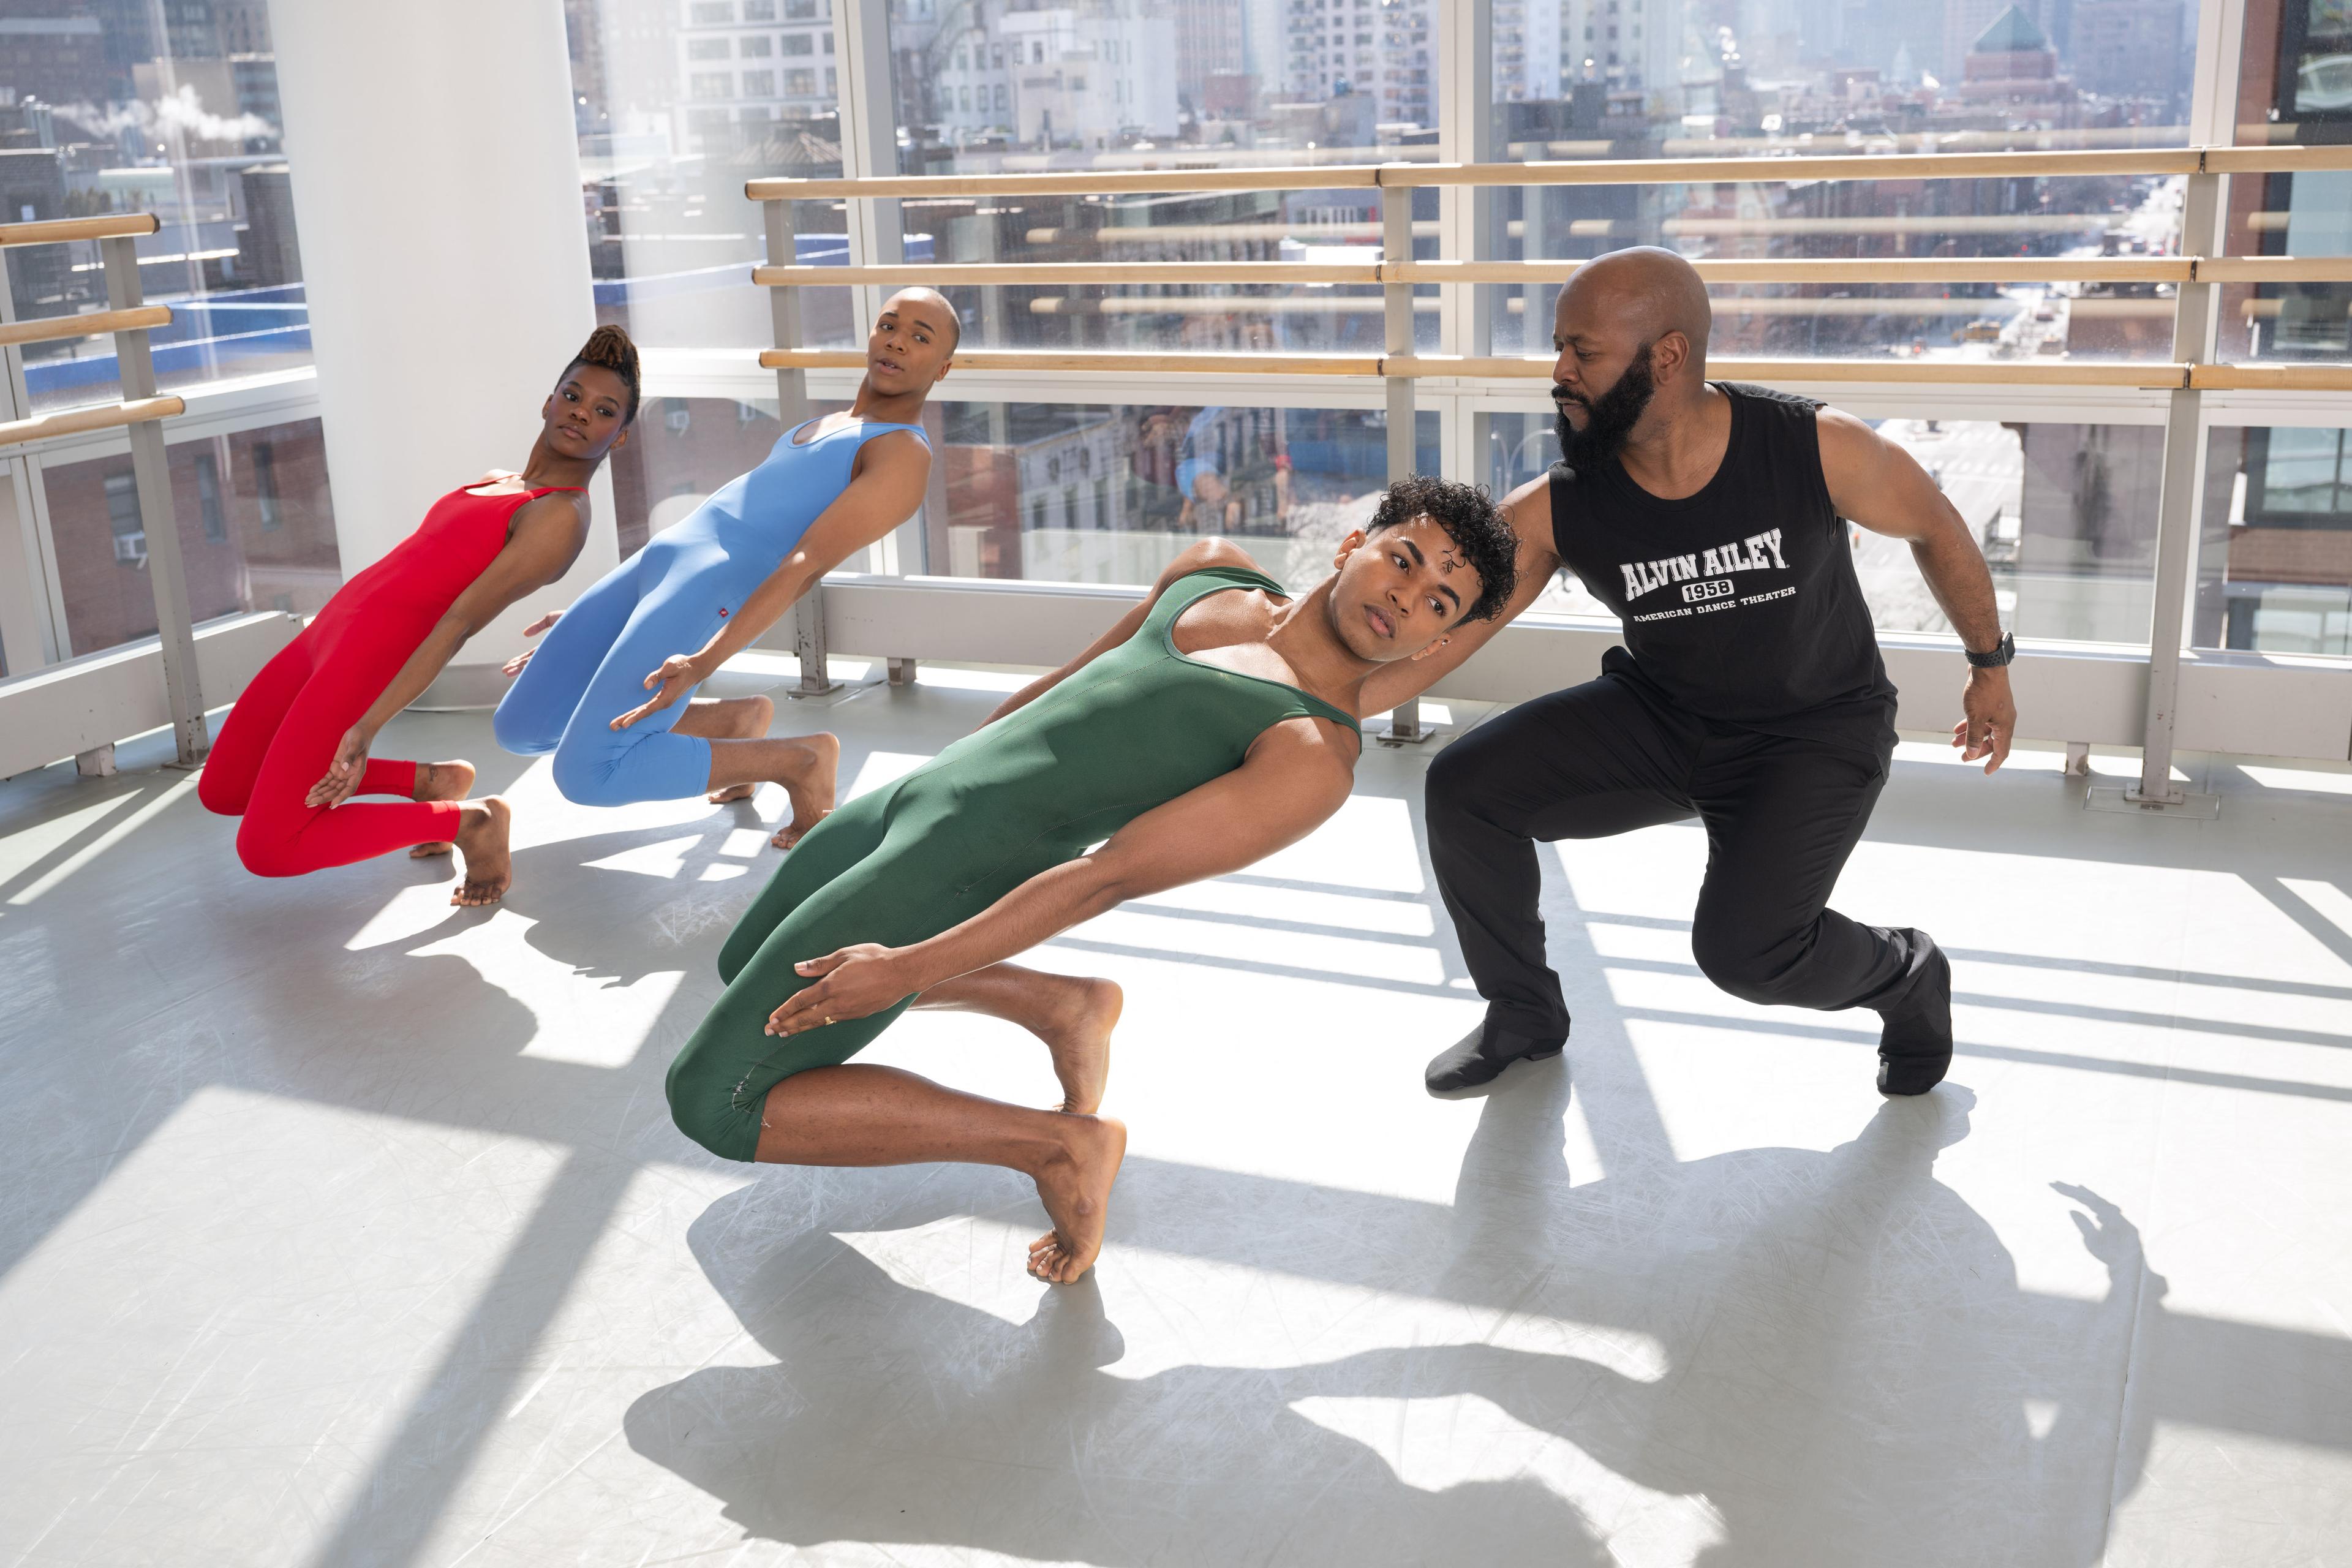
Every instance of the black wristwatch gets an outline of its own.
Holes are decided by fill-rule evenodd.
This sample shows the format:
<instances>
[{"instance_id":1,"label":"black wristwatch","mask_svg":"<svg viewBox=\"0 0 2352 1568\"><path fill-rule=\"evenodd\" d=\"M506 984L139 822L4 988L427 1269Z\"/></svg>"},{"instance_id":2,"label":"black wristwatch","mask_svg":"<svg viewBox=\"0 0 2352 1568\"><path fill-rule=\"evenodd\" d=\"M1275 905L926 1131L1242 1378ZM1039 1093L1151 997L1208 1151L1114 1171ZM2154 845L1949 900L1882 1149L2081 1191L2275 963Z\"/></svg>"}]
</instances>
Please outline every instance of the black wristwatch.
<instances>
[{"instance_id":1,"label":"black wristwatch","mask_svg":"<svg viewBox=\"0 0 2352 1568\"><path fill-rule=\"evenodd\" d=\"M2004 632L1995 648L1982 653L1964 649L1965 657L1970 665L1977 668L1990 668L2006 667L2011 662L2015 655L2013 634Z\"/></svg>"}]
</instances>

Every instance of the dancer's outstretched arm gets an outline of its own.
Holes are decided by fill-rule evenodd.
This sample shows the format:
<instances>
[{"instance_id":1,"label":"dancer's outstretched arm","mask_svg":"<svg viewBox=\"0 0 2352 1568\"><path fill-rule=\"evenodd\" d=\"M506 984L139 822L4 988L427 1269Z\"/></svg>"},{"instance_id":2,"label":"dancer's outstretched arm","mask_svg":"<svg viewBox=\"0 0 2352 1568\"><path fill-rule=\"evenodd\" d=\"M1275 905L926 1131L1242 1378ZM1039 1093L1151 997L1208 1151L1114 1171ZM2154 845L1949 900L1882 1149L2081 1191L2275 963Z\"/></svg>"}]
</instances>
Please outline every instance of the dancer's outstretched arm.
<instances>
[{"instance_id":1,"label":"dancer's outstretched arm","mask_svg":"<svg viewBox=\"0 0 2352 1568\"><path fill-rule=\"evenodd\" d=\"M801 975L822 976L773 1012L766 1032L783 1036L881 1011L904 997L1011 957L1128 900L1234 871L1297 841L1332 815L1348 797L1359 741L1323 721L1299 718L1276 725L1260 737L1241 766L1137 817L1095 851L1032 877L976 916L929 940L899 949L861 943L796 965Z\"/></svg>"},{"instance_id":2,"label":"dancer's outstretched arm","mask_svg":"<svg viewBox=\"0 0 2352 1568\"><path fill-rule=\"evenodd\" d=\"M894 432L874 438L861 452L856 471L845 489L807 528L793 552L785 557L704 647L691 654L673 655L644 679L646 689L657 689L653 699L612 721L611 729L625 730L640 719L669 707L763 633L830 571L854 552L873 544L910 518L924 499L929 469L929 450L912 433Z\"/></svg>"},{"instance_id":3,"label":"dancer's outstretched arm","mask_svg":"<svg viewBox=\"0 0 2352 1568\"><path fill-rule=\"evenodd\" d=\"M1187 574L1212 567L1230 565L1257 571L1257 563L1239 547L1222 538L1207 538L1197 541L1179 553L1159 577L1148 597L1129 610L1073 659L1012 694L982 723L992 722L1024 706L1098 658L1127 642L1141 628L1168 586Z\"/></svg>"},{"instance_id":4,"label":"dancer's outstretched arm","mask_svg":"<svg viewBox=\"0 0 2352 1568\"><path fill-rule=\"evenodd\" d=\"M362 719L344 733L326 775L308 792L307 804L313 807L332 805L349 797L361 784L373 741L384 723L421 696L464 643L517 600L558 580L575 560L585 539L588 525L586 497L557 492L525 503L513 513L507 542L490 563L457 597Z\"/></svg>"}]
</instances>

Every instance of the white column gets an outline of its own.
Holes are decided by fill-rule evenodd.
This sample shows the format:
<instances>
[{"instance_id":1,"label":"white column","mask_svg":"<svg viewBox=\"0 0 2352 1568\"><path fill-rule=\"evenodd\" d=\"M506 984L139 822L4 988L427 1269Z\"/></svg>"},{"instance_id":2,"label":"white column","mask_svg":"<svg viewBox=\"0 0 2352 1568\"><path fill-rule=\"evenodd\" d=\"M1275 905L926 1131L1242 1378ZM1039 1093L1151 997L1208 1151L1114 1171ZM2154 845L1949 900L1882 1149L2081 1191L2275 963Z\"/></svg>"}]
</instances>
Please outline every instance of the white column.
<instances>
[{"instance_id":1,"label":"white column","mask_svg":"<svg viewBox=\"0 0 2352 1568\"><path fill-rule=\"evenodd\" d=\"M520 468L539 426L539 411L564 365L595 325L562 0L408 0L398 7L275 0L271 20L342 574L349 578L414 531L436 498L494 468ZM489 669L522 645L518 629L540 608L563 605L617 562L611 481L601 471L592 489L595 522L580 560L562 581L509 613L467 645L433 696L454 702L495 700L499 682Z\"/></svg>"}]
</instances>

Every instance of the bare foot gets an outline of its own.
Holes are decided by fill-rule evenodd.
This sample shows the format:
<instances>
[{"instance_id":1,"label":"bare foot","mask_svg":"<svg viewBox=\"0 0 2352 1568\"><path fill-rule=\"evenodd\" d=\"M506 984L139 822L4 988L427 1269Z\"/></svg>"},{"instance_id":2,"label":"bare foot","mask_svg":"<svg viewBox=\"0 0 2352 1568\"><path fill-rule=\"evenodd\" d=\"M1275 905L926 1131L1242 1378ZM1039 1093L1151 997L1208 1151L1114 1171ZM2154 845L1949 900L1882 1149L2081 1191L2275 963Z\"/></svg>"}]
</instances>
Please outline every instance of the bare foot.
<instances>
[{"instance_id":1,"label":"bare foot","mask_svg":"<svg viewBox=\"0 0 2352 1568\"><path fill-rule=\"evenodd\" d=\"M1037 1030L1050 1050L1055 1073L1065 1091L1065 1099L1055 1110L1091 1116L1099 1107L1107 1080L1110 1039L1123 1008L1123 991L1108 980L1066 978L1052 1017Z\"/></svg>"},{"instance_id":2,"label":"bare foot","mask_svg":"<svg viewBox=\"0 0 2352 1568\"><path fill-rule=\"evenodd\" d=\"M1073 1117L1066 1155L1035 1174L1037 1189L1055 1227L1030 1246L1027 1270L1035 1279L1056 1283L1073 1283L1093 1266L1101 1248L1110 1191L1123 1158L1128 1133L1124 1124L1114 1118Z\"/></svg>"},{"instance_id":3,"label":"bare foot","mask_svg":"<svg viewBox=\"0 0 2352 1568\"><path fill-rule=\"evenodd\" d=\"M417 763L412 799L420 802L464 800L476 779L476 770L471 763L461 760L434 763ZM412 858L425 858L451 854L454 845L446 841L415 845L409 852Z\"/></svg>"},{"instance_id":4,"label":"bare foot","mask_svg":"<svg viewBox=\"0 0 2352 1568\"><path fill-rule=\"evenodd\" d=\"M729 710L737 721L730 734L717 738L738 739L758 739L765 737L773 719L773 700L763 694L740 700L740 706ZM750 799L756 794L757 783L746 783L714 791L706 796L708 804L718 805Z\"/></svg>"},{"instance_id":5,"label":"bare foot","mask_svg":"<svg viewBox=\"0 0 2352 1568\"><path fill-rule=\"evenodd\" d=\"M840 746L837 738L827 731L799 738L808 755L793 775L782 780L788 792L792 812L791 821L771 839L775 847L790 849L834 807Z\"/></svg>"},{"instance_id":6,"label":"bare foot","mask_svg":"<svg viewBox=\"0 0 2352 1568\"><path fill-rule=\"evenodd\" d=\"M455 846L463 858L463 879L450 900L454 906L480 906L499 902L511 885L511 865L509 843L511 813L507 804L496 795L467 804Z\"/></svg>"}]
</instances>

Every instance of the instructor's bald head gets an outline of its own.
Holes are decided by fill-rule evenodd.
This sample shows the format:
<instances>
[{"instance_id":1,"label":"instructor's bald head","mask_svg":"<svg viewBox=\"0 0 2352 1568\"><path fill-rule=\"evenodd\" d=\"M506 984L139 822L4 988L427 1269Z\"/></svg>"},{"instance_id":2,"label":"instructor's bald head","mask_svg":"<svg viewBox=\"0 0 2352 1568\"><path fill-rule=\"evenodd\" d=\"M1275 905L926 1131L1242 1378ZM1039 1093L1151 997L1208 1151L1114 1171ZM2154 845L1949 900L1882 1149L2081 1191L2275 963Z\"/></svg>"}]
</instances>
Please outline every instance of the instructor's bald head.
<instances>
[{"instance_id":1,"label":"instructor's bald head","mask_svg":"<svg viewBox=\"0 0 2352 1568\"><path fill-rule=\"evenodd\" d=\"M1705 284L1690 263L1675 251L1654 247L1635 247L1609 253L1578 267L1559 296L1555 313L1556 381L1589 397L1607 391L1632 358L1646 346L1665 345L1668 352L1655 356L1652 366L1663 394L1679 381L1694 388L1704 375L1712 310Z\"/></svg>"}]
</instances>

